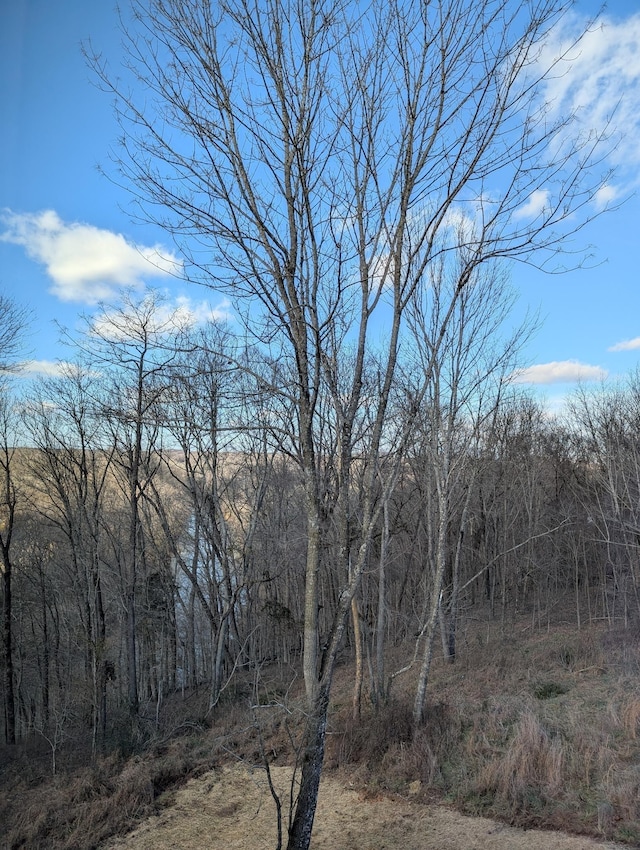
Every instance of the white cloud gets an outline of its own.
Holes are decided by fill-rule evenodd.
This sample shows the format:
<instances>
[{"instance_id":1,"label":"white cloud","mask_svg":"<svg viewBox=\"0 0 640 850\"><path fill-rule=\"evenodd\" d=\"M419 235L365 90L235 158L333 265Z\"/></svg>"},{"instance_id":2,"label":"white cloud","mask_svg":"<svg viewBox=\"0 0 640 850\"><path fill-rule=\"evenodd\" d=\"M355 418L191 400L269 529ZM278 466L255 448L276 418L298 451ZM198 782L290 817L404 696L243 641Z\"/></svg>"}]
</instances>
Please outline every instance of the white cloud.
<instances>
[{"instance_id":1,"label":"white cloud","mask_svg":"<svg viewBox=\"0 0 640 850\"><path fill-rule=\"evenodd\" d=\"M593 200L595 205L598 210L603 210L612 203L619 197L620 192L615 186L608 184L601 187L596 193Z\"/></svg>"},{"instance_id":2,"label":"white cloud","mask_svg":"<svg viewBox=\"0 0 640 850\"><path fill-rule=\"evenodd\" d=\"M620 168L621 178L631 183L638 182L640 161L640 23L640 12L623 19L616 20L607 15L600 18L574 48L573 42L586 23L586 17L573 14L566 17L546 44L540 58L544 66L559 56L563 57L546 81L545 95L551 106L552 114L558 117L574 114L585 132L595 132L609 137L609 162ZM611 200L616 189L610 186L604 188L596 202Z\"/></svg>"},{"instance_id":3,"label":"white cloud","mask_svg":"<svg viewBox=\"0 0 640 850\"><path fill-rule=\"evenodd\" d=\"M47 376L62 376L68 374L72 364L60 361L40 360L29 360L20 364L20 373L24 375L39 374Z\"/></svg>"},{"instance_id":4,"label":"white cloud","mask_svg":"<svg viewBox=\"0 0 640 850\"><path fill-rule=\"evenodd\" d=\"M205 301L194 303L187 296L180 296L173 303L167 300L157 301L150 295L137 306L130 305L120 309L109 309L102 312L93 319L91 327L93 333L107 339L129 339L138 337L140 333L141 319L144 323L145 333L160 336L177 333L207 322L221 322L233 320L230 302L224 298L215 308Z\"/></svg>"},{"instance_id":5,"label":"white cloud","mask_svg":"<svg viewBox=\"0 0 640 850\"><path fill-rule=\"evenodd\" d=\"M133 244L122 235L87 224L75 222L66 223L52 210L31 214L19 214L6 209L0 218L4 227L0 240L22 246L29 257L44 266L53 283L50 291L63 301L73 301L89 304L111 297L121 287L143 288L146 278L180 274L182 263L178 258L158 245L150 247Z\"/></svg>"},{"instance_id":6,"label":"white cloud","mask_svg":"<svg viewBox=\"0 0 640 850\"><path fill-rule=\"evenodd\" d=\"M609 373L601 367L581 363L573 360L557 361L544 364L538 364L519 371L512 375L512 382L522 384L527 383L539 385L583 381L597 381L604 380Z\"/></svg>"},{"instance_id":7,"label":"white cloud","mask_svg":"<svg viewBox=\"0 0 640 850\"><path fill-rule=\"evenodd\" d=\"M629 340L619 342L608 348L608 351L612 352L627 351L635 350L640 349L640 337L636 337L636 338Z\"/></svg>"},{"instance_id":8,"label":"white cloud","mask_svg":"<svg viewBox=\"0 0 640 850\"><path fill-rule=\"evenodd\" d=\"M452 206L448 209L441 226L443 229L448 228L451 232L451 237L460 242L467 242L475 239L477 230L476 226L476 222L472 216L468 214L464 207L460 204ZM477 213L481 210L482 204L479 200L475 212Z\"/></svg>"},{"instance_id":9,"label":"white cloud","mask_svg":"<svg viewBox=\"0 0 640 850\"><path fill-rule=\"evenodd\" d=\"M187 326L199 325L208 322L222 322L231 320L233 317L231 310L231 302L227 299L223 299L217 306L213 307L205 300L194 304L187 296L181 296L176 299L175 307L166 306L168 311L172 310L176 320Z\"/></svg>"},{"instance_id":10,"label":"white cloud","mask_svg":"<svg viewBox=\"0 0 640 850\"><path fill-rule=\"evenodd\" d=\"M536 190L530 196L527 202L513 213L514 220L529 219L533 219L540 215L548 204L549 194L548 190Z\"/></svg>"}]
</instances>

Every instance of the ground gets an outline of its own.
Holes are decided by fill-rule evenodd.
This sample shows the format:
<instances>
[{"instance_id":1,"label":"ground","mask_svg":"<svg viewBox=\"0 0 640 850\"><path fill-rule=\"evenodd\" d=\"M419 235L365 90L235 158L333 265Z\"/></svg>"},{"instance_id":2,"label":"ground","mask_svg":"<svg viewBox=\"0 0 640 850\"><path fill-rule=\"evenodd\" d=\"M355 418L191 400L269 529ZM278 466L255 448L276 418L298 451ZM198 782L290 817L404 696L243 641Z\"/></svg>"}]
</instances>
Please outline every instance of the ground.
<instances>
[{"instance_id":1,"label":"ground","mask_svg":"<svg viewBox=\"0 0 640 850\"><path fill-rule=\"evenodd\" d=\"M622 846L556 832L516 829L487 819L463 816L445 805L429 805L410 799L370 796L349 787L348 780L341 776L324 773L310 850L477 850L606 850ZM235 765L197 777L177 792L171 804L158 815L150 818L128 836L102 844L102 850L201 850L247 850L275 850L277 843L276 810L264 770ZM283 830L286 834L287 791L291 775L290 768L272 767L273 782L283 796Z\"/></svg>"}]
</instances>

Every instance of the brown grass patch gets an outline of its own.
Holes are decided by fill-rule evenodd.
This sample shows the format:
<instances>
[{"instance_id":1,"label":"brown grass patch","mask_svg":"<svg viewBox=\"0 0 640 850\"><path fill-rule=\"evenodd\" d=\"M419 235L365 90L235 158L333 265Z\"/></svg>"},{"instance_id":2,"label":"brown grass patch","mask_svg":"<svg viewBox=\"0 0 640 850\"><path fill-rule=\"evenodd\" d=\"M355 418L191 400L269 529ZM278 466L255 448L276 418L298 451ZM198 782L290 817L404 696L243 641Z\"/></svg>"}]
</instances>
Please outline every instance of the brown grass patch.
<instances>
[{"instance_id":1,"label":"brown grass patch","mask_svg":"<svg viewBox=\"0 0 640 850\"><path fill-rule=\"evenodd\" d=\"M375 710L365 699L361 721L351 720L352 666L343 662L336 671L325 761L327 770L340 768L340 775L366 796L409 795L418 802L438 796L466 810L526 826L563 828L640 845L640 700L637 695L638 638L608 634L600 626L576 632L564 626L538 633L524 620L504 635L497 623L468 625L455 666L434 657L425 724L413 733L411 718L415 680L412 673L397 678L390 703ZM266 756L272 765L293 765L299 755L304 716L299 679L292 670L265 668L258 677L238 684L236 695L217 706L213 729L183 733L195 727L204 707L194 699L169 699L166 722L145 751L127 760L115 755L88 766L47 779L48 755L36 741L15 750L4 772L0 811L6 848L72 850L99 846L110 835L124 834L137 821L163 810L186 780L231 760L259 766ZM413 650L411 645L394 647L388 670L398 669ZM230 798L223 817L239 817Z\"/></svg>"},{"instance_id":2,"label":"brown grass patch","mask_svg":"<svg viewBox=\"0 0 640 850\"><path fill-rule=\"evenodd\" d=\"M633 696L628 699L623 707L621 714L623 726L627 734L634 740L636 740L640 731L640 697Z\"/></svg>"},{"instance_id":3,"label":"brown grass patch","mask_svg":"<svg viewBox=\"0 0 640 850\"><path fill-rule=\"evenodd\" d=\"M180 747L174 745L162 756L135 757L124 763L115 756L98 761L94 767L82 769L71 775L58 776L31 789L25 786L15 791L24 804L14 807L3 845L6 849L55 847L61 850L83 850L88 847L94 847L108 836L127 831L138 820L156 811L158 799L166 789L174 787L186 777L202 770L205 766L192 759Z\"/></svg>"},{"instance_id":4,"label":"brown grass patch","mask_svg":"<svg viewBox=\"0 0 640 850\"><path fill-rule=\"evenodd\" d=\"M489 793L498 795L504 802L509 801L515 807L526 804L537 796L543 799L551 799L557 794L562 784L565 755L563 742L556 736L551 735L541 724L538 718L529 712L525 712L517 723L505 751L497 754L491 758L481 771L475 787L480 795Z\"/></svg>"}]
</instances>

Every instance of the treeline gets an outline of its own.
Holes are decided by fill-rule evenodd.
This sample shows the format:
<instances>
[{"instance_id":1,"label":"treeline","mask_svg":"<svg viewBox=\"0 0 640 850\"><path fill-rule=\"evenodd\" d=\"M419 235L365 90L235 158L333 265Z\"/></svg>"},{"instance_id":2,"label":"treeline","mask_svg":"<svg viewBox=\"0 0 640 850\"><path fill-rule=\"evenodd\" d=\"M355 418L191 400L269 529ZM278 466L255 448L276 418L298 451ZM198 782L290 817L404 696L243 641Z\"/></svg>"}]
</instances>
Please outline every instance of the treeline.
<instances>
[{"instance_id":1,"label":"treeline","mask_svg":"<svg viewBox=\"0 0 640 850\"><path fill-rule=\"evenodd\" d=\"M153 726L168 695L206 693L210 713L240 676L272 663L300 670L305 636L305 581L310 533L304 473L281 375L287 363L265 360L216 324L198 331L149 295L102 314L75 343L76 361L19 394L3 389L0 452L3 576L3 735L9 744L36 732L49 742L53 756L69 735L95 753L124 743L141 722ZM351 562L362 546L358 521L365 497L372 498L379 511L340 652L355 658L354 715L365 698L376 706L388 699L396 679L411 667L418 671L414 715L422 713L433 648L453 662L464 646L466 625L472 618L492 617L506 629L524 613L537 628L554 618L580 626L595 619L627 625L639 616L640 470L640 377L636 374L623 385L576 393L563 422L549 417L540 403L512 388L505 369L485 363L481 388L477 370L454 371L463 355L480 367L484 337L456 349L456 332L421 398L412 393L409 364L395 395L382 450L373 460L366 447L371 428L366 405L358 412L348 498L339 495L341 437L336 404L315 420L316 470L322 484L317 605L318 652L322 658ZM404 662L396 670L385 667L388 646L403 646ZM375 393L375 363L369 369Z\"/></svg>"}]
</instances>

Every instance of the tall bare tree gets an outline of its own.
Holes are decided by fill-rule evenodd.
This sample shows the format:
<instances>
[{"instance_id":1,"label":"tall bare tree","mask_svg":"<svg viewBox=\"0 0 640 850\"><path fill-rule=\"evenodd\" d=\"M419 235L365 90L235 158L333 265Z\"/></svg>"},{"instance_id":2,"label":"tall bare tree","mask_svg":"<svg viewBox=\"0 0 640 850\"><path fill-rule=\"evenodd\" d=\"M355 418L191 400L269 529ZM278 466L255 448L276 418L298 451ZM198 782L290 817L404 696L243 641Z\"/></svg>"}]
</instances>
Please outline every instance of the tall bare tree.
<instances>
[{"instance_id":1,"label":"tall bare tree","mask_svg":"<svg viewBox=\"0 0 640 850\"><path fill-rule=\"evenodd\" d=\"M13 555L12 548L16 527L16 511L18 503L18 490L15 467L15 418L11 400L3 391L0 396L0 552L2 559L4 681L5 723L5 735L7 743L12 744L16 743L16 717L13 654L13 619L12 596Z\"/></svg>"},{"instance_id":2,"label":"tall bare tree","mask_svg":"<svg viewBox=\"0 0 640 850\"><path fill-rule=\"evenodd\" d=\"M94 754L104 741L107 721L107 635L100 548L103 519L103 503L111 468L114 445L102 445L103 430L101 416L100 382L95 374L87 373L77 366L66 365L61 376L41 381L36 395L25 408L23 418L30 443L38 449L31 457L29 464L33 479L32 497L39 510L62 534L68 545L68 556L75 576L86 639L87 666L91 676L91 710L92 742Z\"/></svg>"},{"instance_id":3,"label":"tall bare tree","mask_svg":"<svg viewBox=\"0 0 640 850\"><path fill-rule=\"evenodd\" d=\"M605 566L602 584L604 613L609 621L622 620L625 626L640 613L640 569L638 565L638 546L640 526L640 444L638 440L638 428L640 424L640 371L636 370L623 381L601 387L594 393L581 388L573 396L570 407L573 426L581 436L587 461L590 486L583 496L589 494L592 500L586 503L592 539L597 540L602 550L601 561Z\"/></svg>"},{"instance_id":4,"label":"tall bare tree","mask_svg":"<svg viewBox=\"0 0 640 850\"><path fill-rule=\"evenodd\" d=\"M554 121L541 95L545 76L565 70L561 57L550 67L539 66L545 36L570 4L564 0L439 0L428 4L399 0L375 0L358 8L343 0L313 0L306 4L280 0L141 0L134 2L135 20L126 33L135 86L120 85L95 55L93 61L107 88L115 93L124 128L117 164L147 216L172 232L187 259L190 278L231 294L251 333L288 367L289 380L277 389L291 400L295 411L295 451L305 481L307 528L303 665L309 721L300 790L289 834L289 850L302 850L309 845L323 760L328 702L335 662L381 508L375 485L406 306L433 261L460 245L460 224L472 218L474 227L463 228L464 261L454 300L481 263L505 257L551 262L602 180L588 175L597 139L571 137L572 115ZM329 636L320 647L318 595L327 527L324 506L326 478L319 438L326 393L340 384L341 392L333 397L340 460L338 501L347 499L356 449L358 412L367 404L371 425L362 502L354 544L345 545ZM365 394L367 359L379 337L381 372L375 398ZM345 386L338 371L348 349L352 366Z\"/></svg>"},{"instance_id":5,"label":"tall bare tree","mask_svg":"<svg viewBox=\"0 0 640 850\"><path fill-rule=\"evenodd\" d=\"M5 735L7 743L14 744L16 739L15 706L12 635L12 575L13 559L11 549L16 519L17 489L14 469L15 443L15 428L16 420L6 385L6 378L18 368L18 361L24 342L24 336L28 323L28 312L9 297L0 292L0 551L2 558L3 620L4 687L5 693Z\"/></svg>"},{"instance_id":6,"label":"tall bare tree","mask_svg":"<svg viewBox=\"0 0 640 850\"><path fill-rule=\"evenodd\" d=\"M189 516L187 533L177 534L171 525L169 505L152 482L149 493L180 571L185 576L210 625L212 638L210 649L211 690L210 707L218 702L222 690L224 667L228 659L235 663L247 644L247 636L240 633L238 621L243 597L245 602L251 598L253 543L269 473L271 455L266 449L258 404L249 403L247 413L246 394L241 385L242 373L235 367L228 332L216 325L199 329L190 336L189 351L176 359L167 374L167 386L159 411L164 429L178 450L164 457L166 469L181 493ZM175 501L175 490L170 497Z\"/></svg>"},{"instance_id":7,"label":"tall bare tree","mask_svg":"<svg viewBox=\"0 0 640 850\"><path fill-rule=\"evenodd\" d=\"M446 652L451 658L455 645L455 627L460 549L479 465L477 448L483 431L490 427L510 376L516 365L520 348L533 328L529 318L512 330L506 326L516 296L509 286L503 269L487 264L479 269L454 299L464 264L459 265L453 255L448 260L431 268L431 285L419 293L409 309L409 323L414 339L420 377L425 376L427 381L420 418L416 423L413 458L417 481L422 481L424 509L429 515L422 526L429 529L427 547L429 571L428 602L420 628L421 660L413 716L415 728L421 723L430 669L433 642L439 618ZM446 625L445 596L449 603L450 623ZM443 325L443 311L448 317Z\"/></svg>"},{"instance_id":8,"label":"tall bare tree","mask_svg":"<svg viewBox=\"0 0 640 850\"><path fill-rule=\"evenodd\" d=\"M28 309L20 305L14 300L0 292L0 380L8 375L15 373L18 369L20 356L24 351L25 335L29 325L30 315Z\"/></svg>"},{"instance_id":9,"label":"tall bare tree","mask_svg":"<svg viewBox=\"0 0 640 850\"><path fill-rule=\"evenodd\" d=\"M159 294L151 291L140 297L128 292L120 304L103 306L98 315L87 318L86 334L78 343L92 368L102 371L104 387L99 415L104 429L105 439L113 446L113 469L118 471L122 489L128 505L128 518L126 540L121 539L120 529L114 529L113 546L120 570L125 611L128 698L131 717L137 716L139 703L138 682L138 657L136 628L137 586L143 564L144 546L140 507L141 497L159 467L157 452L160 436L160 425L155 411L164 391L166 371L182 349L179 341L190 319L179 311L167 308Z\"/></svg>"}]
</instances>

